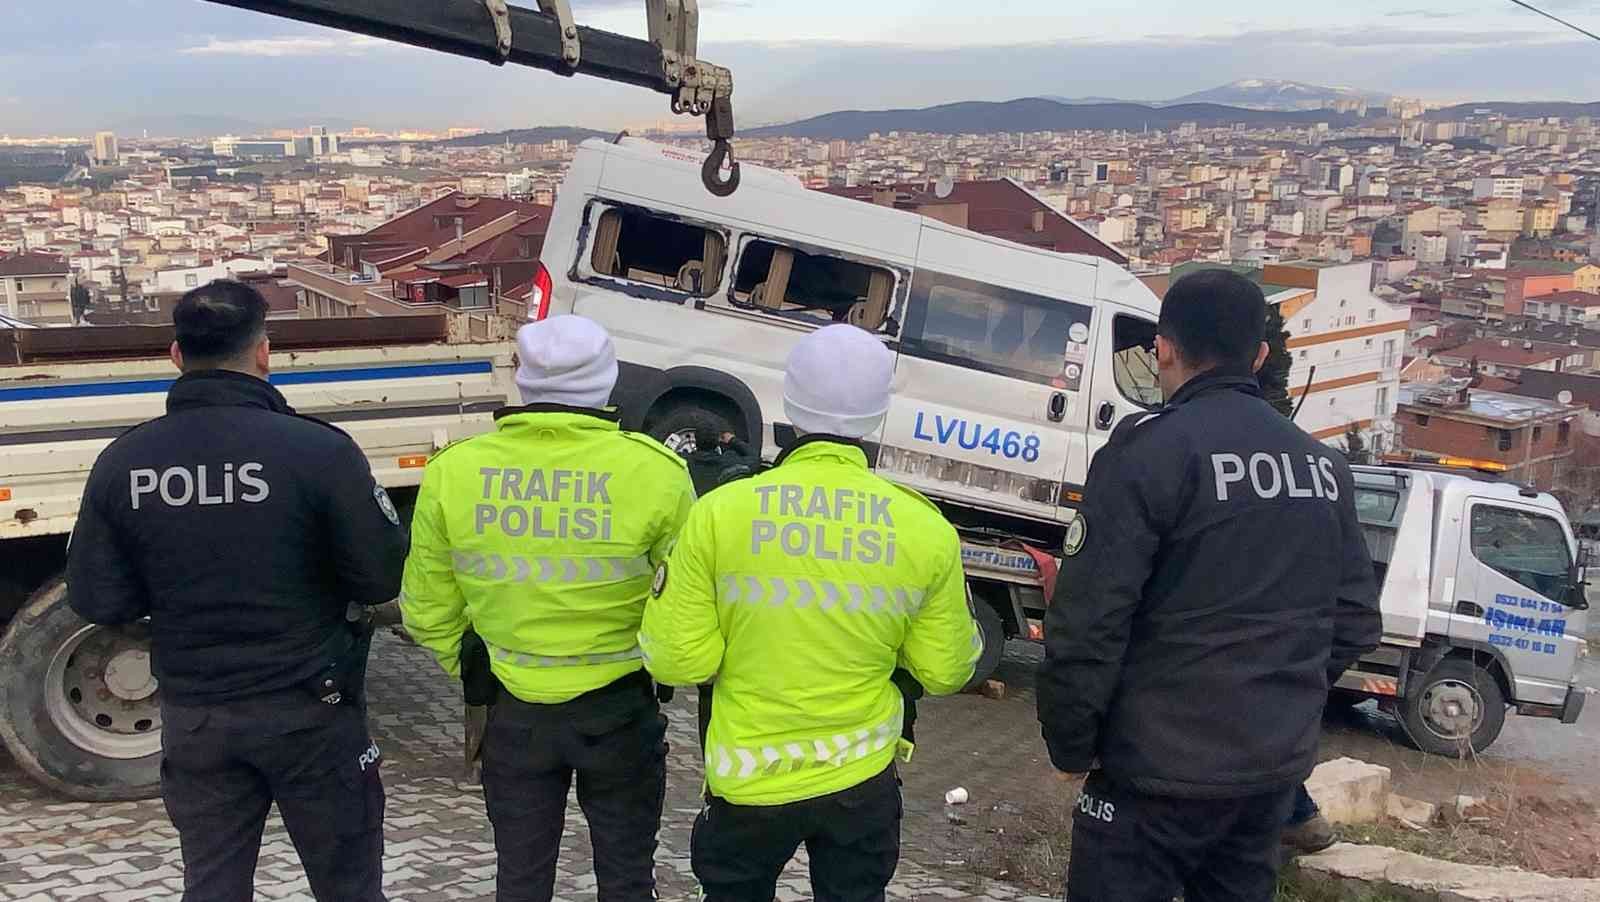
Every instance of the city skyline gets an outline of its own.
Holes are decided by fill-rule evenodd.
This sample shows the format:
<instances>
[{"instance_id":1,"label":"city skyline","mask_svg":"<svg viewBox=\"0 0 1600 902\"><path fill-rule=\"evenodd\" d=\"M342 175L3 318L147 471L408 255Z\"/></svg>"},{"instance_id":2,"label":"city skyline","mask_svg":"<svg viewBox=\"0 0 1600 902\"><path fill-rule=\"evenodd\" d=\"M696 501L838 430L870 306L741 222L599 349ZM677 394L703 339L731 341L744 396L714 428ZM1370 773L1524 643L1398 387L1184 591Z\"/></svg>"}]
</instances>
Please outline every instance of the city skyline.
<instances>
[{"instance_id":1,"label":"city skyline","mask_svg":"<svg viewBox=\"0 0 1600 902\"><path fill-rule=\"evenodd\" d=\"M1280 78L1437 100L1589 100L1600 98L1595 43L1505 2L1479 2L1459 11L1426 4L1401 9L1365 0L1305 13L1258 0L1239 0L1220 13L1171 0L1141 3L1136 15L1107 0L1076 4L1071 15L1054 14L1046 0L1014 0L989 10L976 28L966 7L942 0L885 0L866 11L838 0L783 5L737 0L707 0L702 5L702 56L734 68L741 126L786 121L835 110L926 106L944 102L1049 95L1165 100L1242 78ZM275 127L331 119L382 127L577 125L604 129L666 120L664 98L641 89L483 64L192 0L139 0L101 8L86 22L80 11L29 3L4 13L12 38L0 59L8 83L0 89L0 133L31 135L113 129L129 135L179 114L225 118ZM596 0L574 5L583 24L642 36L645 11L637 0ZM1600 2L1552 0L1544 6L1581 24L1600 25Z\"/></svg>"}]
</instances>

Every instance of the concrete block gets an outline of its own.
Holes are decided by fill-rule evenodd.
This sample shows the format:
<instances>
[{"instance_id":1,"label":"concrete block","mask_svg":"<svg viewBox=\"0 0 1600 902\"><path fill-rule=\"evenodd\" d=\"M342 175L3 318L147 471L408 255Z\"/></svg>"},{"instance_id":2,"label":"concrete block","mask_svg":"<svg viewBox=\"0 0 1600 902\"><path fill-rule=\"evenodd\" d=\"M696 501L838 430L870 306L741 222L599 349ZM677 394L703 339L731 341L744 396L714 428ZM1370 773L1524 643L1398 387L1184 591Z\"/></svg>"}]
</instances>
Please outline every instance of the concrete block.
<instances>
[{"instance_id":1,"label":"concrete block","mask_svg":"<svg viewBox=\"0 0 1600 902\"><path fill-rule=\"evenodd\" d=\"M1336 880L1378 889L1400 890L1420 898L1451 902L1600 902L1600 880L1552 877L1519 869L1458 864L1440 861L1385 847L1340 843L1323 852L1297 859L1298 868Z\"/></svg>"},{"instance_id":2,"label":"concrete block","mask_svg":"<svg viewBox=\"0 0 1600 902\"><path fill-rule=\"evenodd\" d=\"M1361 824L1380 820L1387 812L1391 773L1389 768L1346 757L1322 763L1313 772L1305 786L1328 821L1341 824Z\"/></svg>"},{"instance_id":3,"label":"concrete block","mask_svg":"<svg viewBox=\"0 0 1600 902\"><path fill-rule=\"evenodd\" d=\"M1387 803L1387 813L1389 817L1407 821L1420 826L1429 824L1438 815L1438 806L1432 803L1390 793Z\"/></svg>"}]
</instances>

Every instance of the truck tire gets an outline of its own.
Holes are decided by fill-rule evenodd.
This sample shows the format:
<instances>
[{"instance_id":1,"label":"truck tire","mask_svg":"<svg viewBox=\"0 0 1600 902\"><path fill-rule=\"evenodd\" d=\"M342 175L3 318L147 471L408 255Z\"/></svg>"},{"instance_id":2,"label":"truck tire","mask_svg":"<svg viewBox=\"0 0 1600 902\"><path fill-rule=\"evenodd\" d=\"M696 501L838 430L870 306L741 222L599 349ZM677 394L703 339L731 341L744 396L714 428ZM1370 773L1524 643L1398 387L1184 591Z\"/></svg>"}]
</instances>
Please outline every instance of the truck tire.
<instances>
[{"instance_id":1,"label":"truck tire","mask_svg":"<svg viewBox=\"0 0 1600 902\"><path fill-rule=\"evenodd\" d=\"M693 401L680 401L658 412L652 412L647 422L646 431L672 451L684 456L694 453L698 446L695 434L703 429L719 436L725 433L741 434L743 430L728 411L712 404Z\"/></svg>"},{"instance_id":2,"label":"truck tire","mask_svg":"<svg viewBox=\"0 0 1600 902\"><path fill-rule=\"evenodd\" d=\"M966 687L970 690L981 687L997 670L1004 652L1006 639L1004 627L1000 614L980 597L975 599L974 610L975 619L984 644L983 650L976 664L973 678Z\"/></svg>"},{"instance_id":3,"label":"truck tire","mask_svg":"<svg viewBox=\"0 0 1600 902\"><path fill-rule=\"evenodd\" d=\"M1506 718L1506 704L1503 691L1493 675L1467 660L1451 658L1442 661L1414 686L1399 706L1400 718L1411 741L1422 751L1448 757L1468 758L1489 748L1498 737Z\"/></svg>"},{"instance_id":4,"label":"truck tire","mask_svg":"<svg viewBox=\"0 0 1600 902\"><path fill-rule=\"evenodd\" d=\"M144 623L120 628L98 627L81 620L66 602L66 583L56 578L37 591L0 637L0 740L27 774L52 791L76 800L102 802L150 798L159 795L161 748L161 712L155 680L149 671L150 649L148 627Z\"/></svg>"}]
</instances>

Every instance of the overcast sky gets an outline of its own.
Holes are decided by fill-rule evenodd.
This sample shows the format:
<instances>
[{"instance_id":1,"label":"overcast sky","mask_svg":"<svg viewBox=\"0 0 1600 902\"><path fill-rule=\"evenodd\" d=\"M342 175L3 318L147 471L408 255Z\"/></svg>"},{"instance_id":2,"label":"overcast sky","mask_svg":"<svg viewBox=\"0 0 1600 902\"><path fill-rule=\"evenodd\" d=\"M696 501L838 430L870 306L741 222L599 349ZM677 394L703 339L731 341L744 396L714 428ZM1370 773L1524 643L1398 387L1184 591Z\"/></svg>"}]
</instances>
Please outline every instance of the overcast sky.
<instances>
[{"instance_id":1,"label":"overcast sky","mask_svg":"<svg viewBox=\"0 0 1600 902\"><path fill-rule=\"evenodd\" d=\"M735 69L738 120L743 126L772 123L839 109L870 109L1051 94L1165 100L1241 78L1281 78L1447 100L1600 100L1600 45L1502 0L1357 0L1312 4L1267 0L989 0L702 0L702 56ZM283 128L337 119L377 127L584 125L598 128L637 127L668 118L665 99L646 90L462 60L195 0L0 0L0 133L22 135L110 128L136 135L142 123L171 123L171 116L221 116ZM581 23L643 36L643 0L573 0ZM1546 9L1600 32L1600 0L1534 0ZM415 0L419 6L472 0Z\"/></svg>"}]
</instances>

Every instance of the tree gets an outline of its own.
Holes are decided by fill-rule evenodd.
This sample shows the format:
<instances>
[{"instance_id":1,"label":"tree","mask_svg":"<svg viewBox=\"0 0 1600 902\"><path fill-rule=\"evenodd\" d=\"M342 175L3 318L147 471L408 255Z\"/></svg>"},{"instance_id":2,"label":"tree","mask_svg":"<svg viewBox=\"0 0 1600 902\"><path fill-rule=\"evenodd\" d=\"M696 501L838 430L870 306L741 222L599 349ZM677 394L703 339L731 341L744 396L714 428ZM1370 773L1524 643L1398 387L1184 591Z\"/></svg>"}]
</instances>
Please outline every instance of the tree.
<instances>
[{"instance_id":1,"label":"tree","mask_svg":"<svg viewBox=\"0 0 1600 902\"><path fill-rule=\"evenodd\" d=\"M1365 438L1355 424L1351 423L1346 428L1344 436L1344 447L1343 451L1349 463L1354 464L1363 464L1370 463L1370 455L1367 449Z\"/></svg>"},{"instance_id":2,"label":"tree","mask_svg":"<svg viewBox=\"0 0 1600 902\"><path fill-rule=\"evenodd\" d=\"M74 323L81 323L85 316L92 308L92 299L89 290L80 283L75 283L70 292L71 309Z\"/></svg>"},{"instance_id":3,"label":"tree","mask_svg":"<svg viewBox=\"0 0 1600 902\"><path fill-rule=\"evenodd\" d=\"M1267 308L1267 319L1264 337L1269 347L1268 357L1258 375L1258 380L1265 396L1272 406L1285 416L1292 416L1295 401L1289 395L1289 377L1292 360L1287 344L1289 338L1284 319L1277 305L1269 304Z\"/></svg>"}]
</instances>

